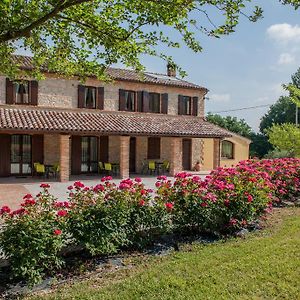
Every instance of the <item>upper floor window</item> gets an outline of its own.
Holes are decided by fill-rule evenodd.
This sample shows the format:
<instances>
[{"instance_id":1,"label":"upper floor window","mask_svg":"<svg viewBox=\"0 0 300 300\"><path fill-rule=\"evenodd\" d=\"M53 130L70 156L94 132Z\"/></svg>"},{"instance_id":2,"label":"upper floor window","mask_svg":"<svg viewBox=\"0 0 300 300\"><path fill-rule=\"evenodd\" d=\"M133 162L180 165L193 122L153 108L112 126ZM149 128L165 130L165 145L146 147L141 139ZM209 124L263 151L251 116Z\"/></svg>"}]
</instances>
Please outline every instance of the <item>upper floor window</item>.
<instances>
[{"instance_id":1,"label":"upper floor window","mask_svg":"<svg viewBox=\"0 0 300 300\"><path fill-rule=\"evenodd\" d=\"M135 111L135 92L133 91L125 91L125 110L128 111Z\"/></svg>"},{"instance_id":2,"label":"upper floor window","mask_svg":"<svg viewBox=\"0 0 300 300\"><path fill-rule=\"evenodd\" d=\"M38 82L36 81L23 81L19 80L14 82L7 79L6 82L6 103L9 104L18 104L33 105L37 105L38 95Z\"/></svg>"},{"instance_id":3,"label":"upper floor window","mask_svg":"<svg viewBox=\"0 0 300 300\"><path fill-rule=\"evenodd\" d=\"M139 91L137 92L128 90L124 90L120 89L119 92L119 110L122 111L143 112L150 113L148 112L155 113L159 113L168 114L168 94L150 93L147 91Z\"/></svg>"},{"instance_id":4,"label":"upper floor window","mask_svg":"<svg viewBox=\"0 0 300 300\"><path fill-rule=\"evenodd\" d=\"M18 82L14 83L14 90L15 94L16 104L29 104L29 83L28 81L24 81L22 82Z\"/></svg>"},{"instance_id":5,"label":"upper floor window","mask_svg":"<svg viewBox=\"0 0 300 300\"><path fill-rule=\"evenodd\" d=\"M156 113L160 113L161 111L161 95L158 93L149 93L149 112Z\"/></svg>"},{"instance_id":6,"label":"upper floor window","mask_svg":"<svg viewBox=\"0 0 300 300\"><path fill-rule=\"evenodd\" d=\"M232 142L224 140L223 142L222 140L221 151L221 157L224 158L230 159L234 159L234 144Z\"/></svg>"},{"instance_id":7,"label":"upper floor window","mask_svg":"<svg viewBox=\"0 0 300 300\"><path fill-rule=\"evenodd\" d=\"M95 87L91 87L87 86L85 87L84 102L84 107L87 108L96 108L96 89Z\"/></svg>"},{"instance_id":8,"label":"upper floor window","mask_svg":"<svg viewBox=\"0 0 300 300\"><path fill-rule=\"evenodd\" d=\"M104 108L104 89L103 87L99 87L87 86L79 85L78 88L78 107L81 108L95 109L99 109L103 110Z\"/></svg>"},{"instance_id":9,"label":"upper floor window","mask_svg":"<svg viewBox=\"0 0 300 300\"><path fill-rule=\"evenodd\" d=\"M193 97L181 95L179 95L178 98L178 114L181 115L190 115L197 116L198 114L198 97Z\"/></svg>"},{"instance_id":10,"label":"upper floor window","mask_svg":"<svg viewBox=\"0 0 300 300\"><path fill-rule=\"evenodd\" d=\"M119 110L122 111L132 111L132 112L137 110L136 99L136 93L135 91L125 90L121 90L120 88L119 93Z\"/></svg>"}]
</instances>

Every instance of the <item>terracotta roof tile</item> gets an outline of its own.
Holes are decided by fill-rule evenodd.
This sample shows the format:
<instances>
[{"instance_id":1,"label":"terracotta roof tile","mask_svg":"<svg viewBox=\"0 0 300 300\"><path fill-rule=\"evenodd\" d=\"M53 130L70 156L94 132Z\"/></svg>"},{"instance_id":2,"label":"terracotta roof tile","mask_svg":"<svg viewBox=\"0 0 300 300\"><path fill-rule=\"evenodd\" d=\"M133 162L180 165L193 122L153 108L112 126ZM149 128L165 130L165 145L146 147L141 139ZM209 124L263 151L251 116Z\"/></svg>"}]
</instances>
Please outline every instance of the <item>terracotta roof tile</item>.
<instances>
[{"instance_id":1,"label":"terracotta roof tile","mask_svg":"<svg viewBox=\"0 0 300 300\"><path fill-rule=\"evenodd\" d=\"M107 68L107 74L115 80L125 81L129 81L145 83L156 84L170 86L187 88L198 89L208 91L206 88L190 82L181 79L176 77L173 77L162 74L150 73L151 72L138 73L137 71L125 69L113 68ZM18 64L22 68L31 70L33 67L32 58L28 56L15 55L13 58L14 62ZM46 67L43 71L47 72Z\"/></svg>"},{"instance_id":2,"label":"terracotta roof tile","mask_svg":"<svg viewBox=\"0 0 300 300\"><path fill-rule=\"evenodd\" d=\"M0 130L18 130L69 133L78 133L113 134L143 135L152 136L172 136L195 137L227 137L231 135L227 131L208 122L202 118L190 116L178 116L164 115L145 113L111 112L69 110L57 109L33 108L18 107L14 108L4 106L0 108Z\"/></svg>"}]
</instances>

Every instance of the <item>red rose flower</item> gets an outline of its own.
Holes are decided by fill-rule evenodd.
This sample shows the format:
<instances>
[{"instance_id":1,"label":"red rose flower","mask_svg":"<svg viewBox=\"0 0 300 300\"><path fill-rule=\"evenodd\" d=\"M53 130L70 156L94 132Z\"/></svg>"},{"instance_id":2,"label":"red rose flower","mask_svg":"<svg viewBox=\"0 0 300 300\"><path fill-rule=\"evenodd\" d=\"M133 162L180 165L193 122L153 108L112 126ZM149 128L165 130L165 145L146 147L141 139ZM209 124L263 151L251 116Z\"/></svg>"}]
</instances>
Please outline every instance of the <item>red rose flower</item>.
<instances>
[{"instance_id":1,"label":"red rose flower","mask_svg":"<svg viewBox=\"0 0 300 300\"><path fill-rule=\"evenodd\" d=\"M224 204L227 208L230 204L230 200L226 199L225 201L224 199Z\"/></svg>"},{"instance_id":2,"label":"red rose flower","mask_svg":"<svg viewBox=\"0 0 300 300\"><path fill-rule=\"evenodd\" d=\"M61 235L62 231L60 229L56 229L53 231L54 235Z\"/></svg>"},{"instance_id":3,"label":"red rose flower","mask_svg":"<svg viewBox=\"0 0 300 300\"><path fill-rule=\"evenodd\" d=\"M30 199L34 197L30 194L26 194L23 198L23 200L28 199Z\"/></svg>"},{"instance_id":4,"label":"red rose flower","mask_svg":"<svg viewBox=\"0 0 300 300\"><path fill-rule=\"evenodd\" d=\"M64 217L69 213L65 210L59 210L57 213L57 215L61 217Z\"/></svg>"},{"instance_id":5,"label":"red rose flower","mask_svg":"<svg viewBox=\"0 0 300 300\"><path fill-rule=\"evenodd\" d=\"M78 181L76 181L75 183L74 181L74 186L76 189L80 189L84 187L85 186L82 182Z\"/></svg>"},{"instance_id":6,"label":"red rose flower","mask_svg":"<svg viewBox=\"0 0 300 300\"><path fill-rule=\"evenodd\" d=\"M141 195L145 195L149 192L147 190L143 189L141 191Z\"/></svg>"},{"instance_id":7,"label":"red rose flower","mask_svg":"<svg viewBox=\"0 0 300 300\"><path fill-rule=\"evenodd\" d=\"M171 211L172 210L174 206L173 203L167 202L165 205L166 209L169 211Z\"/></svg>"},{"instance_id":8,"label":"red rose flower","mask_svg":"<svg viewBox=\"0 0 300 300\"><path fill-rule=\"evenodd\" d=\"M145 201L144 200L140 200L139 202L139 206L141 206L141 207L145 205Z\"/></svg>"},{"instance_id":9,"label":"red rose flower","mask_svg":"<svg viewBox=\"0 0 300 300\"><path fill-rule=\"evenodd\" d=\"M7 212L7 214L11 212L11 209L7 206L3 206L0 210L0 215L6 214Z\"/></svg>"},{"instance_id":10,"label":"red rose flower","mask_svg":"<svg viewBox=\"0 0 300 300\"><path fill-rule=\"evenodd\" d=\"M50 188L50 185L46 183L42 183L41 185L40 183L40 187L45 189Z\"/></svg>"},{"instance_id":11,"label":"red rose flower","mask_svg":"<svg viewBox=\"0 0 300 300\"><path fill-rule=\"evenodd\" d=\"M25 206L31 206L37 203L36 202L34 199L26 199L24 203L23 203L20 205L24 207Z\"/></svg>"}]
</instances>

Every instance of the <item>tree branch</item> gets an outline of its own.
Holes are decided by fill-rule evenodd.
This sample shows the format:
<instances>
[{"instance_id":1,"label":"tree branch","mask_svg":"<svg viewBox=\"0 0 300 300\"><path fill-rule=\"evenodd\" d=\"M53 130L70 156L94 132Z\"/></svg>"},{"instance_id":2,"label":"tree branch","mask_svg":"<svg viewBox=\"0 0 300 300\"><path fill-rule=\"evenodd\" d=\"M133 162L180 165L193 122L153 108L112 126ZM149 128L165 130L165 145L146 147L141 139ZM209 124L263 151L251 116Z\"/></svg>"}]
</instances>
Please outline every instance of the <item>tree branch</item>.
<instances>
[{"instance_id":1,"label":"tree branch","mask_svg":"<svg viewBox=\"0 0 300 300\"><path fill-rule=\"evenodd\" d=\"M72 6L81 4L87 2L92 2L92 0L74 0L72 1L60 1L60 4L54 7L55 8L42 17L33 22L29 25L26 27L16 31L10 31L4 34L0 35L0 43L6 42L12 40L30 35L31 30L46 22L50 19L54 17L59 13L68 8L72 7Z\"/></svg>"}]
</instances>

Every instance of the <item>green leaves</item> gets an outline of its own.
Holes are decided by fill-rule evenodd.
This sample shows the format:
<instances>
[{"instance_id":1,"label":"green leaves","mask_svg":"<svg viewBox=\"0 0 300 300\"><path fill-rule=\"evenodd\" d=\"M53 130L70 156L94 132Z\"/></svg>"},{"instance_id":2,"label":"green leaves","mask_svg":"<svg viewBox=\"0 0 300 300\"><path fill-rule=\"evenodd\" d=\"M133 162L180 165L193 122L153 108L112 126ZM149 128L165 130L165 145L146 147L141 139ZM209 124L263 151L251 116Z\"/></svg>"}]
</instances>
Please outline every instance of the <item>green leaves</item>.
<instances>
[{"instance_id":1,"label":"green leaves","mask_svg":"<svg viewBox=\"0 0 300 300\"><path fill-rule=\"evenodd\" d=\"M277 125L273 125L271 128L267 130L267 135L268 133L270 143L277 149L281 151L287 151L293 156L300 156L300 129L297 125L293 124L291 124L285 123L287 124Z\"/></svg>"},{"instance_id":2,"label":"green leaves","mask_svg":"<svg viewBox=\"0 0 300 300\"><path fill-rule=\"evenodd\" d=\"M246 17L250 22L255 22L262 17L262 11L260 7L249 7L249 0L178 0L174 1L164 0L159 1L149 0L66 0L62 1L20 0L11 1L5 0L0 3L0 53L4 60L0 62L1 72L11 78L31 76L42 79L41 68L46 65L49 70L69 76L78 75L83 79L94 73L99 79L107 79L104 73L105 67L114 63L120 63L138 70L143 69L140 59L142 55L156 56L166 60L171 60L167 53L158 52L158 46L163 45L172 48L178 48L183 43L193 51L198 52L202 50L199 40L198 32L213 37L218 37L232 33L239 22L241 16ZM20 71L11 60L12 53L19 50L33 54L35 69L29 72ZM286 4L290 4L297 8L299 1L282 1ZM173 41L168 34L169 30L178 32ZM220 24L215 24L212 16L219 20ZM253 12L248 15L249 10ZM185 74L180 70L181 75Z\"/></svg>"}]
</instances>

